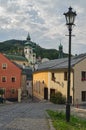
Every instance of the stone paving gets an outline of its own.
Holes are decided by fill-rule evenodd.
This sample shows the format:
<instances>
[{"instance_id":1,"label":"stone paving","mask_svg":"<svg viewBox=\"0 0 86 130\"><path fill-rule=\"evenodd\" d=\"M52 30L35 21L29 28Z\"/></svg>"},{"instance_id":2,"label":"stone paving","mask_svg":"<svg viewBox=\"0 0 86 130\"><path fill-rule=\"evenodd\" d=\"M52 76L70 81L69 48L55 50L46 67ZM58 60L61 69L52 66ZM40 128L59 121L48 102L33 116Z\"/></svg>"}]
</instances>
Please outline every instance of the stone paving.
<instances>
[{"instance_id":1,"label":"stone paving","mask_svg":"<svg viewBox=\"0 0 86 130\"><path fill-rule=\"evenodd\" d=\"M49 129L49 124L48 120L46 116L46 111L47 109L56 110L65 110L65 105L56 105L46 101L40 102L30 102L26 101L28 102L16 103L9 104L1 105L0 106L0 130L49 130L50 128ZM73 109L74 111L73 107L72 106L72 111L74 114L76 113L78 112L76 111L75 112L75 113L74 112ZM76 109L74 110L77 110L78 109Z\"/></svg>"},{"instance_id":2,"label":"stone paving","mask_svg":"<svg viewBox=\"0 0 86 130\"><path fill-rule=\"evenodd\" d=\"M45 109L51 109L56 110L61 108L61 106L52 104L53 103L47 102L36 102L32 103L26 102L27 103L22 102L24 103L16 103L12 104L0 105L0 130L49 130L49 123L46 117L45 111L47 110ZM64 109L64 106L63 107Z\"/></svg>"}]
</instances>

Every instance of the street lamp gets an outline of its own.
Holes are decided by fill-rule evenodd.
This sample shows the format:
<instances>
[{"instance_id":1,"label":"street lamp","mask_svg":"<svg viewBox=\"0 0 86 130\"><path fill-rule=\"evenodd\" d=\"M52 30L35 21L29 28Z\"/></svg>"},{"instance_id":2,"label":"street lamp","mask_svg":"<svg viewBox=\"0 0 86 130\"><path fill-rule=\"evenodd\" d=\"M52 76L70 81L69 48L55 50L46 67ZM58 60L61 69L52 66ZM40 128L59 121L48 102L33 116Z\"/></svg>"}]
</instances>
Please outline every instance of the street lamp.
<instances>
[{"instance_id":1,"label":"street lamp","mask_svg":"<svg viewBox=\"0 0 86 130\"><path fill-rule=\"evenodd\" d=\"M66 110L66 121L69 122L70 120L70 79L71 65L71 38L72 34L71 36L72 30L72 28L75 24L74 23L76 15L77 15L76 12L73 12L71 7L69 7L69 9L67 13L64 13L66 20L66 24L68 28L69 33L68 37L69 35L69 49L68 62L68 76L67 89L67 97Z\"/></svg>"}]
</instances>

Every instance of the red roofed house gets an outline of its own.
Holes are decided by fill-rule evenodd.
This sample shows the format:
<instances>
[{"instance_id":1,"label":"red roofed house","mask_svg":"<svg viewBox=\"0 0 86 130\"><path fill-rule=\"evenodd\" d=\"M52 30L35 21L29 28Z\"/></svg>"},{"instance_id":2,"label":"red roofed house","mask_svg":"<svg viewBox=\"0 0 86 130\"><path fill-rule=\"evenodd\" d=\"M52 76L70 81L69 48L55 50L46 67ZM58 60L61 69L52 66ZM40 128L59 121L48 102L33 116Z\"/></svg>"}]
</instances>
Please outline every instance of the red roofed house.
<instances>
[{"instance_id":1,"label":"red roofed house","mask_svg":"<svg viewBox=\"0 0 86 130\"><path fill-rule=\"evenodd\" d=\"M0 53L0 89L3 89L4 91L4 98L8 99L12 98L14 99L18 99L18 89L24 90L25 89L24 86L25 88L26 75L22 73L22 69L20 68L6 57L6 56Z\"/></svg>"}]
</instances>

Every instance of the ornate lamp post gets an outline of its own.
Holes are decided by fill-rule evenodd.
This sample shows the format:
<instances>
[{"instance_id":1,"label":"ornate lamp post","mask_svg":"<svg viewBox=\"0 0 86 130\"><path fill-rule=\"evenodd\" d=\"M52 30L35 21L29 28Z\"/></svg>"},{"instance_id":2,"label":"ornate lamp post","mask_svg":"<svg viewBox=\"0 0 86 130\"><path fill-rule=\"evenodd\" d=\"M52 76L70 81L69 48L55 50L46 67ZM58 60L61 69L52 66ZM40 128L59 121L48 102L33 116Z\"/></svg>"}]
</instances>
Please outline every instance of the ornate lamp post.
<instances>
[{"instance_id":1,"label":"ornate lamp post","mask_svg":"<svg viewBox=\"0 0 86 130\"><path fill-rule=\"evenodd\" d=\"M74 23L76 15L77 15L76 12L73 12L71 7L69 7L69 9L67 13L64 13L66 20L66 24L68 28L69 34L69 50L68 63L68 77L67 90L67 98L66 111L66 121L69 122L70 120L70 81L71 67L71 38L72 34L71 36L72 30L72 28L75 24Z\"/></svg>"}]
</instances>

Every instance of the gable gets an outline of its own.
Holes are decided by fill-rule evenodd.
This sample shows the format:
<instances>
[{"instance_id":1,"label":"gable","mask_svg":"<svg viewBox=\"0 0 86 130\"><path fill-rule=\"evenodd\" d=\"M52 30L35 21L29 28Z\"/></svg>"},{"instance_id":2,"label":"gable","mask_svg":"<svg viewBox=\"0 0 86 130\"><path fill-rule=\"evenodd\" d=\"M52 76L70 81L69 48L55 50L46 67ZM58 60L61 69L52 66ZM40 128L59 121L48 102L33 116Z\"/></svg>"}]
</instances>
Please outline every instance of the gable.
<instances>
[{"instance_id":1,"label":"gable","mask_svg":"<svg viewBox=\"0 0 86 130\"><path fill-rule=\"evenodd\" d=\"M7 69L11 71L13 71L13 70L21 72L21 69L14 64L6 57L2 54L0 52L0 68L2 68L2 64L7 64Z\"/></svg>"},{"instance_id":2,"label":"gable","mask_svg":"<svg viewBox=\"0 0 86 130\"><path fill-rule=\"evenodd\" d=\"M76 64L75 64L73 68L78 71L79 70L85 70L86 72L86 58L82 60Z\"/></svg>"}]
</instances>

